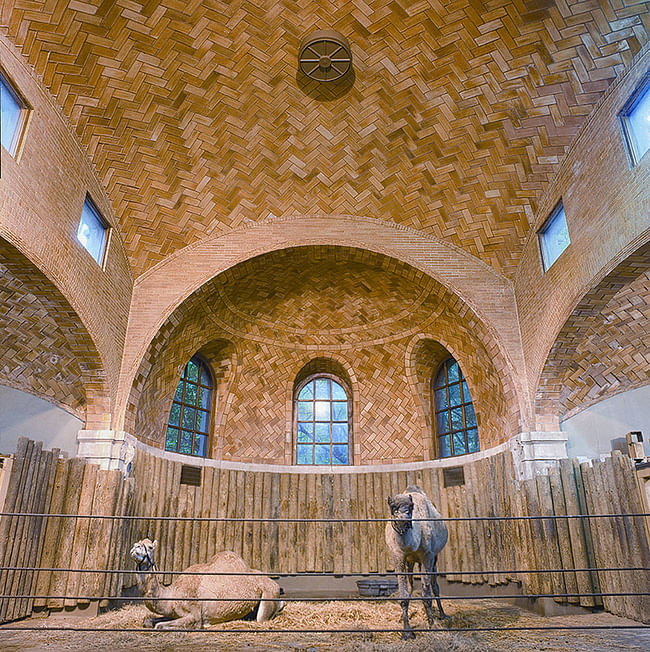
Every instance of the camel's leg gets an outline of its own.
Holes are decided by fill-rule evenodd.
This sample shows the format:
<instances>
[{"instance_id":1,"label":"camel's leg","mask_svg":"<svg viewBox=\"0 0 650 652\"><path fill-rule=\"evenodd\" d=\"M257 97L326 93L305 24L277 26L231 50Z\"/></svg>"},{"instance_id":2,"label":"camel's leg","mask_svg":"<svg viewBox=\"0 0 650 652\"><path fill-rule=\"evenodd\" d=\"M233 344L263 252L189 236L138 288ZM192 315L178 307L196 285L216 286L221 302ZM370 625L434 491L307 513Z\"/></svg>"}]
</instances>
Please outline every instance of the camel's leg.
<instances>
[{"instance_id":1,"label":"camel's leg","mask_svg":"<svg viewBox=\"0 0 650 652\"><path fill-rule=\"evenodd\" d=\"M413 573L414 567L414 563L406 562L406 569L409 574L406 578L407 579L408 589L409 594L412 595L413 591L414 578Z\"/></svg>"},{"instance_id":2,"label":"camel's leg","mask_svg":"<svg viewBox=\"0 0 650 652\"><path fill-rule=\"evenodd\" d=\"M432 604L432 565L429 560L427 563L422 565L422 587L423 603L430 629L434 624L434 620Z\"/></svg>"},{"instance_id":3,"label":"camel's leg","mask_svg":"<svg viewBox=\"0 0 650 652\"><path fill-rule=\"evenodd\" d=\"M409 600L411 593L408 588L410 584L407 578L404 574L407 570L408 565L402 559L396 565L398 584L398 588L402 612L403 630L401 636L402 640L407 640L414 639L415 635L410 625L408 617Z\"/></svg>"},{"instance_id":4,"label":"camel's leg","mask_svg":"<svg viewBox=\"0 0 650 652\"><path fill-rule=\"evenodd\" d=\"M441 618L446 619L449 617L444 613L441 601L439 595L439 589L437 579L437 555L435 556L432 571L433 589L436 599Z\"/></svg>"},{"instance_id":5,"label":"camel's leg","mask_svg":"<svg viewBox=\"0 0 650 652\"><path fill-rule=\"evenodd\" d=\"M154 622L160 617L158 616L148 616L144 618L143 623L143 627L146 628L153 628L154 626Z\"/></svg>"},{"instance_id":6,"label":"camel's leg","mask_svg":"<svg viewBox=\"0 0 650 652\"><path fill-rule=\"evenodd\" d=\"M262 598L267 598L260 601L257 612L257 622L261 622L269 620L275 616L284 607L284 603L278 599L278 596L271 592L264 592L262 594Z\"/></svg>"},{"instance_id":7,"label":"camel's leg","mask_svg":"<svg viewBox=\"0 0 650 652\"><path fill-rule=\"evenodd\" d=\"M201 609L199 608L191 610L187 610L185 614L177 619L160 622L155 625L155 630L176 629L202 629L202 622Z\"/></svg>"}]
</instances>

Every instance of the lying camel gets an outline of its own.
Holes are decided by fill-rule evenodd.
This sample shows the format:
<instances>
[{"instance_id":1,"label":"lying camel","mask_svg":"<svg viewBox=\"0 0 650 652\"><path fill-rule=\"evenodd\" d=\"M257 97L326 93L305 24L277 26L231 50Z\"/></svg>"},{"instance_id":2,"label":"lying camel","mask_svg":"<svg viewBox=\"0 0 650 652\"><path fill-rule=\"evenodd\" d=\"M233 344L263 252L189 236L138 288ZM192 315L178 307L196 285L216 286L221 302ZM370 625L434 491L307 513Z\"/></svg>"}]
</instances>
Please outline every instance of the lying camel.
<instances>
[{"instance_id":1,"label":"lying camel","mask_svg":"<svg viewBox=\"0 0 650 652\"><path fill-rule=\"evenodd\" d=\"M280 588L276 582L254 569L249 568L245 561L232 551L221 551L204 564L196 564L187 568L185 572L200 573L196 575L181 575L168 586L161 585L155 572L154 551L158 543L147 538L134 543L130 552L137 565L137 584L145 599L144 603L152 613L171 619L155 624L155 629L185 628L197 629L206 624L213 624L243 618L257 607L257 621L261 622L272 618L283 606L283 602L279 600ZM254 575L207 575L212 572L254 573ZM143 627L154 627L155 617L150 616L144 619ZM214 600L214 598L240 598L240 600ZM191 601L187 598L201 598Z\"/></svg>"},{"instance_id":2,"label":"lying camel","mask_svg":"<svg viewBox=\"0 0 650 652\"><path fill-rule=\"evenodd\" d=\"M432 605L432 588L441 617L446 618L439 595L436 568L438 555L448 541L448 530L440 514L422 490L416 484L406 487L405 492L387 500L391 511L391 519L385 526L385 538L397 575L403 623L402 640L415 639L408 617L409 600L413 591L413 578L412 574L415 563L419 563L422 571L422 586L426 616L430 627L435 626Z\"/></svg>"}]
</instances>

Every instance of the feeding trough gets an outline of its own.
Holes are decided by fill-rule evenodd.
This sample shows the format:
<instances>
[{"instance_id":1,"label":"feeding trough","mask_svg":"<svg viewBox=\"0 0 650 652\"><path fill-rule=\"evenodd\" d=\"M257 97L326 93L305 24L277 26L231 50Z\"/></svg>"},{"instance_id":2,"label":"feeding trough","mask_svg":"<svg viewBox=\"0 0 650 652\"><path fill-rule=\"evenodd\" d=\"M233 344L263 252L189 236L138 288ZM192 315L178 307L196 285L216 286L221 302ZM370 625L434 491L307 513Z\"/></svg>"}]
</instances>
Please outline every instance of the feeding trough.
<instances>
[{"instance_id":1,"label":"feeding trough","mask_svg":"<svg viewBox=\"0 0 650 652\"><path fill-rule=\"evenodd\" d=\"M370 579L363 579L356 582L359 594L365 597L377 597L390 595L396 591L398 587L398 583L397 580L390 578L374 578Z\"/></svg>"}]
</instances>

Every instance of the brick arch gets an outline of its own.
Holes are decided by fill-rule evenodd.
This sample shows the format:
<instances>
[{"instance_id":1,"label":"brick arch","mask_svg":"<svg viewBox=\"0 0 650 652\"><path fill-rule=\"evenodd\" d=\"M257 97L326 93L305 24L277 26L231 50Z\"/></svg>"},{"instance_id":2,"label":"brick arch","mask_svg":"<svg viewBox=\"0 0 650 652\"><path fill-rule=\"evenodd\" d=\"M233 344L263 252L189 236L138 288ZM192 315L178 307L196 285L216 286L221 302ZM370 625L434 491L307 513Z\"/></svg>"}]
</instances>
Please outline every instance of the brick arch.
<instances>
[{"instance_id":1,"label":"brick arch","mask_svg":"<svg viewBox=\"0 0 650 652\"><path fill-rule=\"evenodd\" d=\"M218 436L220 425L227 415L229 407L229 388L237 379L237 359L235 347L228 338L216 336L208 330L209 325L196 314L202 306L184 304L173 315L155 337L141 365L130 395L127 428L142 440L154 446L163 446L164 434L173 396L184 368L192 356L198 353L209 366L216 389L215 411L211 416L211 448L219 447Z\"/></svg>"},{"instance_id":2,"label":"brick arch","mask_svg":"<svg viewBox=\"0 0 650 652\"><path fill-rule=\"evenodd\" d=\"M32 394L59 406L84 421L86 428L108 428L110 423L110 403L105 371L92 339L77 314L62 294L47 277L16 248L0 237L0 383Z\"/></svg>"},{"instance_id":3,"label":"brick arch","mask_svg":"<svg viewBox=\"0 0 650 652\"><path fill-rule=\"evenodd\" d=\"M518 328L511 318L516 312L512 284L481 261L456 247L413 230L370 217L330 214L288 216L241 227L221 236L207 237L173 254L137 279L135 285L117 403L117 423L124 422L127 431L128 398L141 363L153 339L177 308L190 296L223 272L243 262L266 253L301 246L351 247L368 252L373 252L407 265L438 281L471 308L489 331L513 370L524 368ZM524 392L522 375L516 379L518 400L523 401Z\"/></svg>"},{"instance_id":4,"label":"brick arch","mask_svg":"<svg viewBox=\"0 0 650 652\"><path fill-rule=\"evenodd\" d=\"M535 405L538 427L557 428L559 419L565 418L609 396L650 383L650 240L621 262L596 285L582 297L560 330L547 357L537 385L535 397Z\"/></svg>"},{"instance_id":5,"label":"brick arch","mask_svg":"<svg viewBox=\"0 0 650 652\"><path fill-rule=\"evenodd\" d=\"M473 332L451 318L448 324L448 330L453 325L457 327L456 338L449 338L449 332L423 333L413 338L409 344L406 355L406 367L412 392L417 398L423 440L432 458L434 453L433 438L433 425L431 411L431 378L444 360L451 356L458 362L466 379L477 415L480 447L486 449L502 442L521 431L522 423L515 396L514 387L503 358L494 350L490 351L480 338L471 337Z\"/></svg>"},{"instance_id":6,"label":"brick arch","mask_svg":"<svg viewBox=\"0 0 650 652\"><path fill-rule=\"evenodd\" d=\"M440 340L460 361L471 385L486 383L493 398L484 401L484 445L501 442L520 430L521 418L511 369L491 331L459 297L423 272L387 256L350 247L333 247L329 245L296 248L271 252L245 262L210 280L181 303L158 331L142 361L130 392L127 430L160 446L163 426L156 421L165 418L169 406L158 407L159 415L152 413L153 395L170 402L180 369L197 349L215 338L231 342L229 394L217 446L226 460L286 463L291 451L286 446L288 396L297 372L313 358L335 359L350 375L354 391L355 433L361 433L361 441L355 440L355 462L359 450L364 463L377 463L381 460L424 460L423 427L415 425L415 393L409 391L405 358L409 341L420 333ZM307 274L318 260L335 276L335 282L313 286L299 275ZM313 308L320 301L329 313L320 321L315 318ZM296 255L310 264L290 265ZM396 416L396 406L408 416ZM243 441L255 432L255 442ZM366 411L357 402L361 393Z\"/></svg>"}]
</instances>

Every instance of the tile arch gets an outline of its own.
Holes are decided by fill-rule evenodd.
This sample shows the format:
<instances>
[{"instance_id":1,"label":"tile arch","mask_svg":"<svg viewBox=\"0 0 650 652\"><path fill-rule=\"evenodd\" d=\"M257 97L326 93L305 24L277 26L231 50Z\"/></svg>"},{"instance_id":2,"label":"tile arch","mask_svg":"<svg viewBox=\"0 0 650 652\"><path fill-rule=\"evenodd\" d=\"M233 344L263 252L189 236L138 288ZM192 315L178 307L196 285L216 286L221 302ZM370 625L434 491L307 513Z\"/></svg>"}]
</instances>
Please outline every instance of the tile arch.
<instances>
[{"instance_id":1,"label":"tile arch","mask_svg":"<svg viewBox=\"0 0 650 652\"><path fill-rule=\"evenodd\" d=\"M408 265L432 278L451 291L478 316L490 331L498 347L511 362L512 369L524 367L518 325L509 317L516 313L512 283L483 262L457 247L409 229L376 219L345 215L306 215L272 219L235 230L224 236L206 238L172 255L136 280L122 369L117 407L117 423L124 423L129 392L141 361L154 336L178 306L207 282L236 265L265 253L300 246L339 246L356 248L384 255ZM518 392L525 392L523 384L517 380Z\"/></svg>"},{"instance_id":2,"label":"tile arch","mask_svg":"<svg viewBox=\"0 0 650 652\"><path fill-rule=\"evenodd\" d=\"M594 403L617 393L645 385L650 379L650 342L647 334L650 330L650 239L628 256L622 251L620 260L584 293L558 331L539 375L535 391L535 409L538 428L552 429L559 427L559 419L576 413Z\"/></svg>"},{"instance_id":3,"label":"tile arch","mask_svg":"<svg viewBox=\"0 0 650 652\"><path fill-rule=\"evenodd\" d=\"M522 431L524 424L523 408L515 389L512 372L503 356L484 342L485 335L470 340L466 331L453 340L447 331L441 329L434 332L421 333L411 339L406 350L405 362L410 388L416 399L423 442L430 458L433 458L433 426L431 414L431 397L430 384L432 376L447 357L452 356L460 365L469 388L479 421L479 436L482 449L499 444Z\"/></svg>"},{"instance_id":4,"label":"tile arch","mask_svg":"<svg viewBox=\"0 0 650 652\"><path fill-rule=\"evenodd\" d=\"M27 392L61 407L85 422L85 428L110 428L110 393L103 362L88 331L77 313L57 287L44 273L10 242L0 237L0 330L2 334L0 346L0 383Z\"/></svg>"},{"instance_id":5,"label":"tile arch","mask_svg":"<svg viewBox=\"0 0 650 652\"><path fill-rule=\"evenodd\" d=\"M520 431L523 419L513 373L490 330L458 296L423 272L399 261L367 250L329 245L312 245L280 250L249 259L213 278L179 305L153 339L140 366L130 393L126 428L138 436L145 435L144 419L133 420L146 392L154 366L159 369L163 361L177 360L180 366L207 337L230 338L237 353L225 427L224 459L286 463L292 453L287 447L286 433L292 431L288 419L291 391L296 374L315 357L335 360L346 369L353 385L355 432L363 434L355 442L355 459L367 464L376 450L376 459L415 460L422 458L423 426L413 427L415 392L406 391L408 370L405 366L405 351L414 332L441 340L462 364L471 384L485 384L499 400L483 403L486 416L484 445L499 442ZM330 306L342 306L339 318L325 319L315 330L301 326L310 323L312 304L284 303L285 288L272 292L278 280L302 301L313 302L313 296L293 284L294 272L289 263L295 252L300 252L297 268L311 270L310 261L336 262L349 279L337 282L334 291L344 294L323 296ZM382 318L352 327L346 316L370 315L362 303L353 301L360 276L367 284L367 289L392 288L394 294L376 305L375 313L383 317L387 306L408 303L409 311L396 310L394 320ZM401 411L409 412L404 428L394 423L395 407L387 398L391 391L395 373ZM272 440L262 453L252 442L240 445L240 438L251 432L269 431ZM269 319L268 300L276 313L293 312L299 321ZM396 452L393 445L399 432L407 433L407 440ZM243 304L233 305L223 287L230 288ZM368 410L360 409L358 387L362 387ZM180 357L167 351L168 346L185 351ZM261 386L254 380L266 373L266 382ZM235 450L239 447L247 450L246 460ZM175 381L167 384L169 397L175 386ZM144 438L156 443L156 432ZM363 382L355 376L357 371L365 375ZM371 273L364 277L364 266Z\"/></svg>"}]
</instances>

